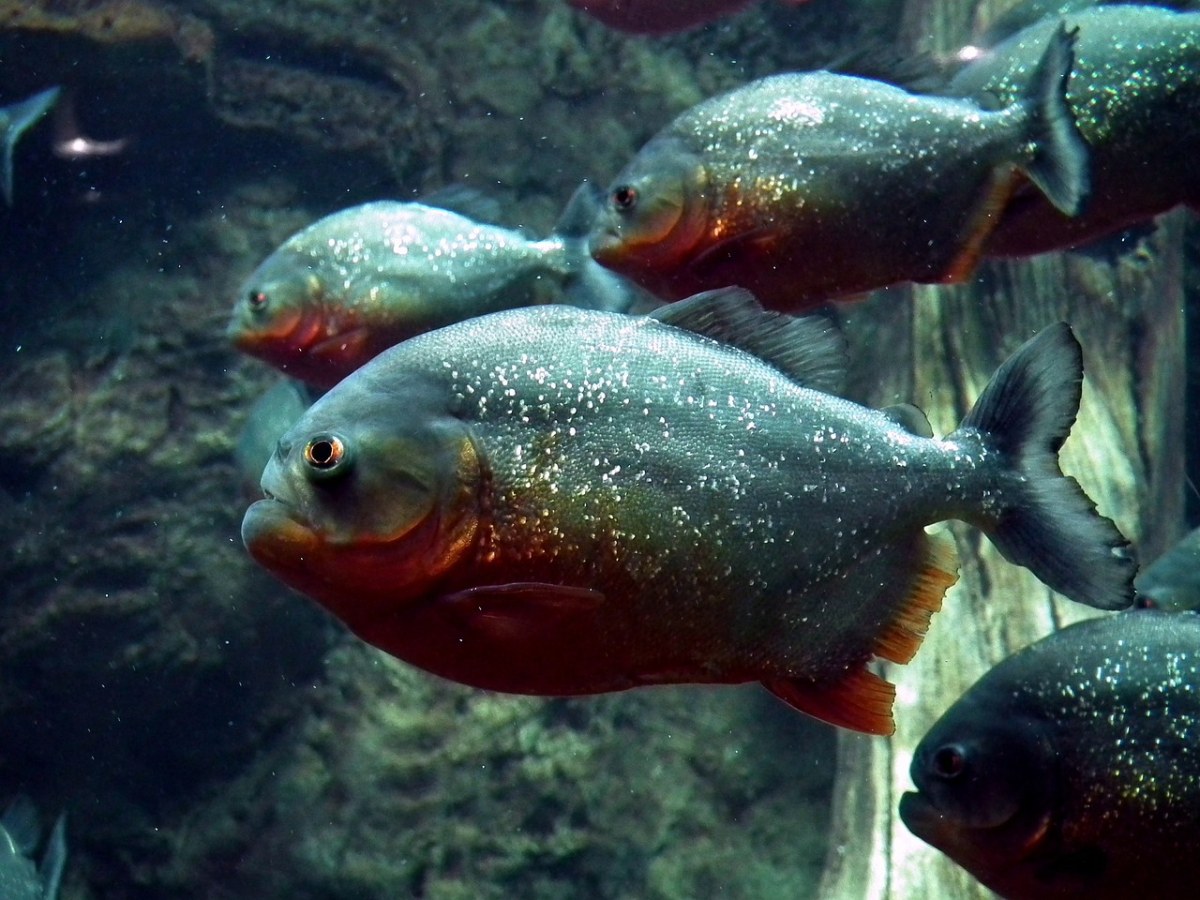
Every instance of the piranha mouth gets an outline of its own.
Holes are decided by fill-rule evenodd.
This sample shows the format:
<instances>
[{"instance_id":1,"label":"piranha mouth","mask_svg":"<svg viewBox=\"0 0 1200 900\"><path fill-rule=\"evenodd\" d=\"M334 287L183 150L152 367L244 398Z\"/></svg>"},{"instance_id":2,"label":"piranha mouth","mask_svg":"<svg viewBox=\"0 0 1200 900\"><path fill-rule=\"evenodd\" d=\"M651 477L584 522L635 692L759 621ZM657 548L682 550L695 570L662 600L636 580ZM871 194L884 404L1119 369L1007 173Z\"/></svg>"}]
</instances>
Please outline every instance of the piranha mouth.
<instances>
[{"instance_id":1,"label":"piranha mouth","mask_svg":"<svg viewBox=\"0 0 1200 900\"><path fill-rule=\"evenodd\" d=\"M906 827L915 832L927 832L929 827L946 821L944 816L940 813L929 799L920 793L910 791L903 794L899 803L899 814Z\"/></svg>"},{"instance_id":2,"label":"piranha mouth","mask_svg":"<svg viewBox=\"0 0 1200 900\"><path fill-rule=\"evenodd\" d=\"M313 554L319 548L320 540L312 526L303 520L290 505L274 496L268 489L262 488L264 497L252 504L245 513L241 531L243 542L251 556L268 568L291 567L296 559L302 559Z\"/></svg>"},{"instance_id":3,"label":"piranha mouth","mask_svg":"<svg viewBox=\"0 0 1200 900\"><path fill-rule=\"evenodd\" d=\"M606 263L616 259L623 244L622 238L616 225L609 225L594 232L589 239L589 253L597 262Z\"/></svg>"}]
</instances>

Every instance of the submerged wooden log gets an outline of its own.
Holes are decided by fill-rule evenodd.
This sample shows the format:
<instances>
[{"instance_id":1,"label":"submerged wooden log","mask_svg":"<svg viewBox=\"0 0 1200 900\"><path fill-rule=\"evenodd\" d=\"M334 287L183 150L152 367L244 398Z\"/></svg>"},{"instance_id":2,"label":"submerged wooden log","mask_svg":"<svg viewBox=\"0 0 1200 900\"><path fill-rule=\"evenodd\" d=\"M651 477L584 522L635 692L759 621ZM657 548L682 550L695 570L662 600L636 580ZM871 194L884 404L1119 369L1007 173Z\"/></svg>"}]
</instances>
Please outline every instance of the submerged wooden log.
<instances>
[{"instance_id":1,"label":"submerged wooden log","mask_svg":"<svg viewBox=\"0 0 1200 900\"><path fill-rule=\"evenodd\" d=\"M1175 221L1161 227L1146 261L1125 260L1115 267L1072 255L989 266L981 282L967 287L915 289L912 304L898 304L909 325L910 360L890 359L876 369L914 388L910 396L926 409L939 434L952 430L1002 359L1039 328L1061 319L1071 322L1084 348L1086 376L1080 416L1062 454L1063 466L1148 558L1156 555L1180 533L1183 510L1183 419L1180 408L1184 378L1180 227ZM963 570L915 660L907 667L887 666L884 675L897 684L897 734L889 740L846 735L841 739L832 851L821 897L899 900L936 896L963 898L991 896L958 868L908 833L896 815L896 801L909 784L908 767L915 744L950 703L992 664L1052 630L1095 612L1058 597L1029 573L1006 562L978 532L955 527ZM870 318L897 314L877 306L855 316L856 343L872 333ZM893 402L899 392L883 382L877 388L879 402Z\"/></svg>"},{"instance_id":2,"label":"submerged wooden log","mask_svg":"<svg viewBox=\"0 0 1200 900\"><path fill-rule=\"evenodd\" d=\"M1056 254L1026 261L988 262L969 285L891 289L849 313L848 332L859 357L869 360L869 401L881 405L908 399L925 409L937 433L952 431L1002 360L1039 329L1058 320L1071 323L1084 349L1085 381L1081 413L1061 455L1062 465L1149 559L1164 550L1182 531L1184 502L1184 329L1182 217L1167 217L1141 250L1110 262L1078 254ZM950 591L917 657L909 666L881 666L881 674L897 684L896 734L890 739L841 734L830 850L819 896L833 900L915 900L933 897L984 898L993 895L958 866L910 834L897 816L897 800L911 785L908 769L915 746L931 724L976 679L999 660L1054 629L1096 612L1060 598L1025 570L1004 561L979 531L953 526L961 560L961 581ZM933 42L927 49L946 50L965 40L970 18L954 0L912 0L904 28Z\"/></svg>"}]
</instances>

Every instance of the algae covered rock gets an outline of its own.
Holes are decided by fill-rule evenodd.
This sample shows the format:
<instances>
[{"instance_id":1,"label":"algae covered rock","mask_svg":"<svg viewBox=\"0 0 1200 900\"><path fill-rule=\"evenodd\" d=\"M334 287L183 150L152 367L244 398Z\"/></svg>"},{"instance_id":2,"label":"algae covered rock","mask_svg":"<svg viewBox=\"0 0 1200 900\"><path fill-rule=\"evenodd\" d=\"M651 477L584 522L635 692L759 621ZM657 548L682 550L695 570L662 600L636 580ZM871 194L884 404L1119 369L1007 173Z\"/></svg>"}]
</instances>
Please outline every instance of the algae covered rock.
<instances>
[{"instance_id":1,"label":"algae covered rock","mask_svg":"<svg viewBox=\"0 0 1200 900\"><path fill-rule=\"evenodd\" d=\"M61 83L80 134L129 141L116 156L63 154L58 123L48 120L21 143L19 208L0 215L2 447L0 506L8 526L0 558L0 794L26 790L42 808L69 812L66 900L105 897L719 897L812 896L827 817L832 736L756 690L656 690L569 701L506 697L459 689L378 655L253 566L237 537L243 506L232 450L249 409L274 376L225 344L224 328L238 284L288 234L335 209L382 197L408 199L451 182L473 185L504 202L503 223L544 234L583 178L606 179L663 123L699 98L777 69L824 65L853 39L894 29L893 15L853 16L853 32L810 8L765 4L708 30L653 42L612 33L554 0L426 3L242 0L22 3L19 17L0 17L1 98Z\"/></svg>"}]
</instances>

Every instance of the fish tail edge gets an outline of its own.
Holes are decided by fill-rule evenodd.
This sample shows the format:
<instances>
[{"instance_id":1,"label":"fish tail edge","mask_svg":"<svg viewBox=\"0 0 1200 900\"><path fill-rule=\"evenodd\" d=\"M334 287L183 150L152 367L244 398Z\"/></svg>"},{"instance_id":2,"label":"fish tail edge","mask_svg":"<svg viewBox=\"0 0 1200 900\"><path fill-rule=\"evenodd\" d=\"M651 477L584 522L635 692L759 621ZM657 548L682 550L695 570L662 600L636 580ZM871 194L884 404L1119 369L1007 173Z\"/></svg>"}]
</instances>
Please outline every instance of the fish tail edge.
<instances>
[{"instance_id":1,"label":"fish tail edge","mask_svg":"<svg viewBox=\"0 0 1200 900\"><path fill-rule=\"evenodd\" d=\"M981 525L1005 559L1029 569L1045 584L1075 601L1104 610L1128 608L1134 601L1133 577L1137 568L1128 542L1109 518L1102 516L1077 481L1061 472L1057 454L1074 424L1082 394L1083 365L1082 350L1069 325L1059 322L1042 330L1018 349L997 371L958 430L979 432L987 445L1022 477L1012 480L1019 495L1007 497L1000 511Z\"/></svg>"}]
</instances>

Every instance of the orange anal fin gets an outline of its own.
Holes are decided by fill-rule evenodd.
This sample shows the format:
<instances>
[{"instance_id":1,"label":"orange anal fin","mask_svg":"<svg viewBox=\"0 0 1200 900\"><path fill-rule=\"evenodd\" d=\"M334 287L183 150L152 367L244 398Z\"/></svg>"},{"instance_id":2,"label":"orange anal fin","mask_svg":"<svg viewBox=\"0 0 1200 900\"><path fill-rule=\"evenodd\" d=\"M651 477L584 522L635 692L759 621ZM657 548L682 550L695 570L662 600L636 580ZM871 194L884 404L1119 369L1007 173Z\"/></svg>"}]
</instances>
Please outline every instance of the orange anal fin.
<instances>
[{"instance_id":1,"label":"orange anal fin","mask_svg":"<svg viewBox=\"0 0 1200 900\"><path fill-rule=\"evenodd\" d=\"M836 726L875 735L891 735L895 729L892 713L895 690L893 685L863 668L850 670L842 680L831 683L820 683L801 679L779 678L764 680L763 685L787 704L815 718Z\"/></svg>"},{"instance_id":2,"label":"orange anal fin","mask_svg":"<svg viewBox=\"0 0 1200 900\"><path fill-rule=\"evenodd\" d=\"M965 281L975 270L983 253L986 242L999 223L1003 213L1022 178L1015 169L1000 167L991 173L982 199L966 222L963 234L964 240L958 253L938 280L943 283L953 283Z\"/></svg>"},{"instance_id":3,"label":"orange anal fin","mask_svg":"<svg viewBox=\"0 0 1200 900\"><path fill-rule=\"evenodd\" d=\"M957 581L958 559L954 540L946 533L924 534L920 546L922 557L907 594L897 609L897 614L882 630L873 649L874 654L893 662L903 664L913 658L928 630L933 613L940 609L946 590Z\"/></svg>"}]
</instances>

